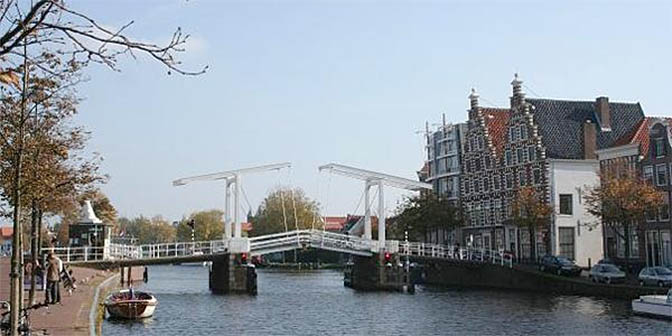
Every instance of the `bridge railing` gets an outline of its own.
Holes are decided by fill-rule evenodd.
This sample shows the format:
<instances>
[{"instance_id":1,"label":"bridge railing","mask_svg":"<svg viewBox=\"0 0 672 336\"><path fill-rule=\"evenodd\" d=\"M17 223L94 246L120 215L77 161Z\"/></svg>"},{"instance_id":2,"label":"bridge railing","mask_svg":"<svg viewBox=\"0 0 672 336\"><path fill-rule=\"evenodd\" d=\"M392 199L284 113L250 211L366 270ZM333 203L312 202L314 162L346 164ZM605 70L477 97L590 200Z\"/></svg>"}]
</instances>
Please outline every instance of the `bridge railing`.
<instances>
[{"instance_id":1,"label":"bridge railing","mask_svg":"<svg viewBox=\"0 0 672 336\"><path fill-rule=\"evenodd\" d=\"M198 255L218 253L224 251L228 246L224 240L216 240L212 241L178 242L151 244L146 244L135 246L110 244L110 258L115 259L150 259L168 257L176 257Z\"/></svg>"},{"instance_id":2,"label":"bridge railing","mask_svg":"<svg viewBox=\"0 0 672 336\"><path fill-rule=\"evenodd\" d=\"M102 260L107 258L109 254L107 250L102 247L93 247L86 246L82 247L57 247L49 248L48 251L53 253L66 263L76 261L83 261Z\"/></svg>"},{"instance_id":3,"label":"bridge railing","mask_svg":"<svg viewBox=\"0 0 672 336\"><path fill-rule=\"evenodd\" d=\"M280 233L261 236L250 238L250 248L253 253L258 253L266 251L278 251L287 248L313 247L343 251L353 251L370 253L372 244L370 240L363 239L360 237L328 232L320 230L294 230Z\"/></svg>"},{"instance_id":4,"label":"bridge railing","mask_svg":"<svg viewBox=\"0 0 672 336\"><path fill-rule=\"evenodd\" d=\"M311 236L310 234L311 243L314 247L323 248L329 248L343 250L366 251L371 251L372 247L372 241L360 237L341 234L317 230L311 230Z\"/></svg>"},{"instance_id":5,"label":"bridge railing","mask_svg":"<svg viewBox=\"0 0 672 336\"><path fill-rule=\"evenodd\" d=\"M451 245L432 244L409 242L399 242L399 250L402 255L448 259L497 264L503 266L513 267L513 257L509 254L499 251L486 249L470 248L464 248Z\"/></svg>"}]
</instances>

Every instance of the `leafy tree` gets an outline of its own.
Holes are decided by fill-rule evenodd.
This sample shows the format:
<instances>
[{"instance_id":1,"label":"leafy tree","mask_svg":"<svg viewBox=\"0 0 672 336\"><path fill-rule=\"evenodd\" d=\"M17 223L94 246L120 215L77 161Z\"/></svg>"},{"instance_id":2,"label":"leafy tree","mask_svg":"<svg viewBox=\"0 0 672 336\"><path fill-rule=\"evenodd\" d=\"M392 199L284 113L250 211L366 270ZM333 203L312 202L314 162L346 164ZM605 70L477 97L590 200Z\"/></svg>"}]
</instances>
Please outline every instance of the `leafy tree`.
<instances>
[{"instance_id":1,"label":"leafy tree","mask_svg":"<svg viewBox=\"0 0 672 336\"><path fill-rule=\"evenodd\" d=\"M635 170L622 164L600 172L600 184L587 189L584 196L586 211L600 220L604 227L612 229L625 243L625 250L626 268L629 264L632 230L636 230L644 223L647 212L656 212L663 202L662 194L646 180L640 177Z\"/></svg>"},{"instance_id":2,"label":"leafy tree","mask_svg":"<svg viewBox=\"0 0 672 336\"><path fill-rule=\"evenodd\" d=\"M406 198L403 203L398 206L396 210L397 214L392 221L394 224L390 226L390 236L400 240L404 239L404 232L407 231L410 240L419 240L428 241L430 232L440 229L452 230L462 225L459 208L445 198L442 198L433 193L420 193L422 194Z\"/></svg>"},{"instance_id":3,"label":"leafy tree","mask_svg":"<svg viewBox=\"0 0 672 336\"><path fill-rule=\"evenodd\" d=\"M269 193L257 210L257 212L252 221L253 227L251 235L256 236L274 233L289 231L297 229L310 229L317 225L319 217L318 203L308 198L302 189L298 188L293 189L284 187L281 187Z\"/></svg>"},{"instance_id":4,"label":"leafy tree","mask_svg":"<svg viewBox=\"0 0 672 336\"><path fill-rule=\"evenodd\" d=\"M143 216L141 216L131 219L123 217L118 219L118 224L121 231L125 233L125 235L131 236L137 239L138 244L150 244L174 242L176 235L176 229L166 220L160 216L151 217L151 219Z\"/></svg>"},{"instance_id":5,"label":"leafy tree","mask_svg":"<svg viewBox=\"0 0 672 336\"><path fill-rule=\"evenodd\" d=\"M194 226L195 241L205 241L222 239L224 232L224 222L223 218L224 214L222 210L210 210L206 211L201 211L193 213L188 217L181 220L177 227L177 237L178 241L191 241L191 227L189 227L188 223L193 220Z\"/></svg>"},{"instance_id":6,"label":"leafy tree","mask_svg":"<svg viewBox=\"0 0 672 336\"><path fill-rule=\"evenodd\" d=\"M109 29L85 14L74 9L61 0L7 0L0 2L0 63L0 83L6 84L2 89L3 105L1 110L13 112L16 118L8 119L2 118L1 151L9 163L9 186L3 186L3 200L13 208L12 215L15 233L11 266L10 300L13 308L10 314L11 335L17 335L19 316L23 302L19 284L22 280L20 252L22 248L22 226L20 222L24 205L32 206L32 201L23 195L24 187L31 175L28 170L35 165L28 164L31 157L28 152L33 144L42 144L31 132L30 122L33 118L31 111L34 90L30 90L29 67L34 67L45 74L34 78L49 78L48 74L53 72L52 66L78 69L91 63L98 63L118 71L117 62L120 55L128 55L135 57L135 53L144 54L164 65L172 72L183 74L198 74L204 71L192 72L184 71L176 57L189 37L178 29L166 45L158 45L132 39L125 34L132 22L117 29ZM3 165L2 172L8 167ZM64 85L56 85L58 89ZM9 91L16 88L15 93Z\"/></svg>"},{"instance_id":7,"label":"leafy tree","mask_svg":"<svg viewBox=\"0 0 672 336\"><path fill-rule=\"evenodd\" d=\"M553 207L547 203L541 194L532 187L522 187L517 192L512 202L512 211L513 221L519 228L527 229L530 241L530 256L532 260L536 260L536 231L549 223L550 217L553 212Z\"/></svg>"}]
</instances>

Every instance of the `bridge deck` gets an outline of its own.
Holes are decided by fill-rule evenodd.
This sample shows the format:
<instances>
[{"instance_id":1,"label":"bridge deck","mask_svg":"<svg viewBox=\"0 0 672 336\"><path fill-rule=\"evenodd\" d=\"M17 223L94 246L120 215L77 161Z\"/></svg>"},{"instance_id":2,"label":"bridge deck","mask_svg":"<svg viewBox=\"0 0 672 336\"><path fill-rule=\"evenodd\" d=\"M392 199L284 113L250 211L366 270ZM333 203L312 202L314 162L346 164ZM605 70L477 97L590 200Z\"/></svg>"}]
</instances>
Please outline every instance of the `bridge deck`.
<instances>
[{"instance_id":1,"label":"bridge deck","mask_svg":"<svg viewBox=\"0 0 672 336\"><path fill-rule=\"evenodd\" d=\"M77 247L55 248L54 252L66 263L76 265L85 265L101 267L130 266L210 261L231 251L230 240L164 243L137 246L113 244L105 248ZM362 256L372 256L378 249L378 241L364 239L359 237L317 230L296 230L287 232L254 237L245 240L250 255L254 256L306 248L320 249ZM387 241L385 250L414 258L428 258L449 259L457 261L485 262L512 267L512 258L500 252L488 250L468 248L458 248L454 246L411 242Z\"/></svg>"}]
</instances>

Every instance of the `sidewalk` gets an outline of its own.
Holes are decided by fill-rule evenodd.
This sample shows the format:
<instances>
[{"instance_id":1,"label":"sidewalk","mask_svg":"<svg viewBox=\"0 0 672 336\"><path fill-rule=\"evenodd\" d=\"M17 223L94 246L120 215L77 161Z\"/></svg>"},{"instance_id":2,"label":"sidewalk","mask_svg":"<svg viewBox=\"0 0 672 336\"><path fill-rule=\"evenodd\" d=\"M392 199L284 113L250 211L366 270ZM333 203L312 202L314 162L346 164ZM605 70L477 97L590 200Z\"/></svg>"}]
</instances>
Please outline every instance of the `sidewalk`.
<instances>
[{"instance_id":1,"label":"sidewalk","mask_svg":"<svg viewBox=\"0 0 672 336\"><path fill-rule=\"evenodd\" d=\"M85 268L73 267L73 273L77 281L77 289L70 295L61 287L61 304L52 305L31 311L30 316L31 326L35 335L61 335L65 336L76 335L89 335L89 311L96 287L107 278L116 273ZM0 300L9 300L9 258L0 258ZM36 291L36 299L38 303L44 302L44 291Z\"/></svg>"}]
</instances>

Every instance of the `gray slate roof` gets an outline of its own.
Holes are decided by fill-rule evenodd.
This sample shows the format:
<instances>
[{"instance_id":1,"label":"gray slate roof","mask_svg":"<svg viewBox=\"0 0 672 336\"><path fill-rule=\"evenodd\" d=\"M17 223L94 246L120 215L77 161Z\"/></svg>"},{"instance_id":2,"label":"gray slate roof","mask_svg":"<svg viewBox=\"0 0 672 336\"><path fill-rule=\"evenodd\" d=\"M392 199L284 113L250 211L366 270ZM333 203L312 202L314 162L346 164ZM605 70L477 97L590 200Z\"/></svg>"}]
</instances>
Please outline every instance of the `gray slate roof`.
<instances>
[{"instance_id":1,"label":"gray slate roof","mask_svg":"<svg viewBox=\"0 0 672 336\"><path fill-rule=\"evenodd\" d=\"M529 98L525 100L534 106L532 112L544 145L546 149L547 158L564 159L583 159L583 124L587 119L599 126L599 122L596 112L595 101L577 101L546 99L534 99ZM611 117L611 131L604 132L597 128L597 149L603 149L614 145L619 139L632 133L637 126L644 118L644 114L639 103L615 103L609 102Z\"/></svg>"}]
</instances>

